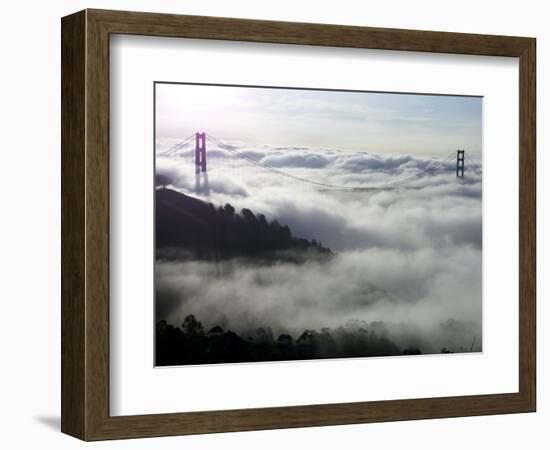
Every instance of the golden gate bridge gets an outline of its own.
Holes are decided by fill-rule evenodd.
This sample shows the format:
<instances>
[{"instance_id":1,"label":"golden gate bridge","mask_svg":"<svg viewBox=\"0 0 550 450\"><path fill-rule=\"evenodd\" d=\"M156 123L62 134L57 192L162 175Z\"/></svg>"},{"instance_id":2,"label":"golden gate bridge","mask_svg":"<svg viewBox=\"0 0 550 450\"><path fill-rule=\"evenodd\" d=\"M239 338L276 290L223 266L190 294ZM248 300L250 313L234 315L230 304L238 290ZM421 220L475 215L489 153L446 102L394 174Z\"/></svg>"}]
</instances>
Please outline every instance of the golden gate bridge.
<instances>
[{"instance_id":1,"label":"golden gate bridge","mask_svg":"<svg viewBox=\"0 0 550 450\"><path fill-rule=\"evenodd\" d=\"M453 169L457 179L463 179L465 172L465 162L467 158L473 172L480 176L481 168L469 156L463 148L453 151L443 159L431 160L427 167L420 169L415 173L406 175L384 185L370 186L357 185L357 186L333 184L307 178L273 167L242 152L236 146L225 143L211 135L204 132L196 132L165 150L157 155L163 157L178 157L188 151L190 156L194 156L195 173L207 175L208 170L206 144L207 141L215 146L215 148L221 149L229 155L277 175L328 190L360 191L400 189L419 189L412 184L428 175L432 175ZM191 151L194 140L194 155Z\"/></svg>"}]
</instances>

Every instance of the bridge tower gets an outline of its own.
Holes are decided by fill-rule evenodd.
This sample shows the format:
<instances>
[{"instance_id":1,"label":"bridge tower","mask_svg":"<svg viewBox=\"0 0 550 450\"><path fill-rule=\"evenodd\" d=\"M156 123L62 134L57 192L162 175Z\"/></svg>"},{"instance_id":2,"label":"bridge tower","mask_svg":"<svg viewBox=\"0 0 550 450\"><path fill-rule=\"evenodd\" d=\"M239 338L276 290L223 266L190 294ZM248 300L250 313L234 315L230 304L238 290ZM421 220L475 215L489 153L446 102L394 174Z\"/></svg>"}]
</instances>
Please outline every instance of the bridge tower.
<instances>
[{"instance_id":1,"label":"bridge tower","mask_svg":"<svg viewBox=\"0 0 550 450\"><path fill-rule=\"evenodd\" d=\"M457 157L456 172L456 176L460 178L464 178L464 165L465 151L463 150L457 150Z\"/></svg>"},{"instance_id":2,"label":"bridge tower","mask_svg":"<svg viewBox=\"0 0 550 450\"><path fill-rule=\"evenodd\" d=\"M206 148L206 135L204 132L200 133L198 131L195 135L195 140L196 144L195 149L195 159L196 173L203 172L207 172Z\"/></svg>"}]
</instances>

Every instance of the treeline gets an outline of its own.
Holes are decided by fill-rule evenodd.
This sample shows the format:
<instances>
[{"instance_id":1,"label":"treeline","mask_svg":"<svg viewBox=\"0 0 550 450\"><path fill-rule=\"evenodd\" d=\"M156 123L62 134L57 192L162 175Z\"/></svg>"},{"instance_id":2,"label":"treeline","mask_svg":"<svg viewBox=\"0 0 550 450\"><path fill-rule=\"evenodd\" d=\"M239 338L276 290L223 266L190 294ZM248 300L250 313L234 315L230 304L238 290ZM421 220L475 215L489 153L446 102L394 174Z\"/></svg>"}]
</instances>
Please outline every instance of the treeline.
<instances>
[{"instance_id":1,"label":"treeline","mask_svg":"<svg viewBox=\"0 0 550 450\"><path fill-rule=\"evenodd\" d=\"M171 253L165 249L180 248L192 252L193 258L220 259L239 257L255 257L272 258L283 255L287 259L298 258L298 254L308 254L308 257L328 257L333 253L317 241L293 237L288 225L281 225L275 220L269 222L263 214L254 214L250 209L242 209L239 214L232 205L218 206L208 203L166 188L158 188L156 192L156 241L157 255L165 256Z\"/></svg>"},{"instance_id":2,"label":"treeline","mask_svg":"<svg viewBox=\"0 0 550 450\"><path fill-rule=\"evenodd\" d=\"M201 322L193 315L188 315L180 327L176 327L161 319L156 326L156 366L179 365L294 360L333 358L389 356L422 354L418 348L410 348L400 349L389 339L364 328L351 329L343 327L333 329L325 328L320 331L306 329L295 341L289 334L281 334L275 337L269 328L259 328L244 336L218 326L205 330ZM441 352L450 352L443 348Z\"/></svg>"}]
</instances>

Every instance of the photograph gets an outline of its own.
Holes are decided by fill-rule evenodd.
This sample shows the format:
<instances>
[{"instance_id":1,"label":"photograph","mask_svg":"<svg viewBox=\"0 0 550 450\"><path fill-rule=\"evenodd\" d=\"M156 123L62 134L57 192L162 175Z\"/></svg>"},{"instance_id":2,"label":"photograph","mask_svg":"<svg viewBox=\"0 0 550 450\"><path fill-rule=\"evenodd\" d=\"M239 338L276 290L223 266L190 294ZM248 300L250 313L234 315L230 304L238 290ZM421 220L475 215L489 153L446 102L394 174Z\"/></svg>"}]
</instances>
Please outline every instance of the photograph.
<instances>
[{"instance_id":1,"label":"photograph","mask_svg":"<svg viewBox=\"0 0 550 450\"><path fill-rule=\"evenodd\" d=\"M482 352L482 96L471 96L156 82L154 86L155 248L155 366L166 366Z\"/></svg>"}]
</instances>

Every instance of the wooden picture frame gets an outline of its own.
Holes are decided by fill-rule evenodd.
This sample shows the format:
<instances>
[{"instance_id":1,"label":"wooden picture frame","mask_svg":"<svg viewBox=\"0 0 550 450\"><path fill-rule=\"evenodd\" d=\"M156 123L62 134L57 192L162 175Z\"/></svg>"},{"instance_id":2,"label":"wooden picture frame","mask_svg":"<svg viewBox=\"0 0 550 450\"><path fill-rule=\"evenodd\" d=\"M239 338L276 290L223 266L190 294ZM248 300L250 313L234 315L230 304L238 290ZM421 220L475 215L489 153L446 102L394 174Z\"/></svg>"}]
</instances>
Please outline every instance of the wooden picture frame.
<instances>
[{"instance_id":1,"label":"wooden picture frame","mask_svg":"<svg viewBox=\"0 0 550 450\"><path fill-rule=\"evenodd\" d=\"M525 412L536 411L536 333L535 328L536 272L536 210L535 39L528 38L344 26L99 10L86 10L62 18L62 365L62 432L86 440L114 439L375 422ZM514 393L281 407L253 409L126 416L109 416L109 36L116 33L140 35L308 45L478 55L518 57L520 86L519 117L520 178L519 207L519 391Z\"/></svg>"}]
</instances>

